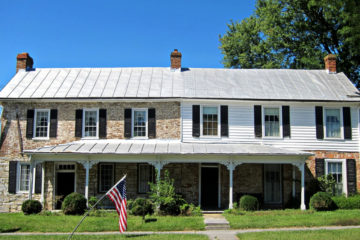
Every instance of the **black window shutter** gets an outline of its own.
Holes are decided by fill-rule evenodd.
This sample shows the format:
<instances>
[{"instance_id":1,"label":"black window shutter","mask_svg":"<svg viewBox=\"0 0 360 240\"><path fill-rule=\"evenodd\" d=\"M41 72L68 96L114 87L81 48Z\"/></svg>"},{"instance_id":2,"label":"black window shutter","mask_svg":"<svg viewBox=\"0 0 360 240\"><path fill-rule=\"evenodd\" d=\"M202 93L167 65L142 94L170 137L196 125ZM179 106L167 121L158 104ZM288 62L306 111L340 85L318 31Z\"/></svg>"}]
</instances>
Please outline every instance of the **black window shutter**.
<instances>
[{"instance_id":1,"label":"black window shutter","mask_svg":"<svg viewBox=\"0 0 360 240\"><path fill-rule=\"evenodd\" d=\"M352 139L352 135L351 118L351 114L350 107L343 107L343 116L344 134L344 139Z\"/></svg>"},{"instance_id":2,"label":"black window shutter","mask_svg":"<svg viewBox=\"0 0 360 240\"><path fill-rule=\"evenodd\" d=\"M221 136L224 137L228 137L229 135L228 118L228 106L221 106Z\"/></svg>"},{"instance_id":3,"label":"black window shutter","mask_svg":"<svg viewBox=\"0 0 360 240\"><path fill-rule=\"evenodd\" d=\"M347 174L347 178L348 194L355 194L357 193L356 178L356 164L355 159L348 159L346 160Z\"/></svg>"},{"instance_id":4,"label":"black window shutter","mask_svg":"<svg viewBox=\"0 0 360 240\"><path fill-rule=\"evenodd\" d=\"M81 139L82 135L82 128L83 114L83 110L81 109L77 109L76 111L76 115L75 132L75 137L80 137Z\"/></svg>"},{"instance_id":5,"label":"black window shutter","mask_svg":"<svg viewBox=\"0 0 360 240\"><path fill-rule=\"evenodd\" d=\"M40 163L36 165L35 182L35 193L38 194L36 193L41 193L42 173L42 164Z\"/></svg>"},{"instance_id":6,"label":"black window shutter","mask_svg":"<svg viewBox=\"0 0 360 240\"><path fill-rule=\"evenodd\" d=\"M315 159L315 167L316 177L320 177L324 175L325 175L325 160L323 159Z\"/></svg>"},{"instance_id":7,"label":"black window shutter","mask_svg":"<svg viewBox=\"0 0 360 240\"><path fill-rule=\"evenodd\" d=\"M57 136L57 124L58 122L57 118L58 114L58 110L56 109L51 109L50 114L50 137L52 138L56 138Z\"/></svg>"},{"instance_id":8,"label":"black window shutter","mask_svg":"<svg viewBox=\"0 0 360 240\"><path fill-rule=\"evenodd\" d=\"M255 137L257 138L261 138L262 136L262 112L261 105L255 105L254 108L254 125Z\"/></svg>"},{"instance_id":9,"label":"black window shutter","mask_svg":"<svg viewBox=\"0 0 360 240\"><path fill-rule=\"evenodd\" d=\"M323 121L323 108L321 106L317 106L315 107L316 123L316 138L318 139L322 139L324 138Z\"/></svg>"},{"instance_id":10,"label":"black window shutter","mask_svg":"<svg viewBox=\"0 0 360 240\"><path fill-rule=\"evenodd\" d=\"M26 138L31 138L29 139L33 138L34 121L34 109L28 109L27 112L27 121L26 134Z\"/></svg>"},{"instance_id":11,"label":"black window shutter","mask_svg":"<svg viewBox=\"0 0 360 240\"><path fill-rule=\"evenodd\" d=\"M125 115L124 133L124 137L127 138L131 138L131 134L132 130L131 132L132 120L132 110L130 109L125 109L124 115Z\"/></svg>"},{"instance_id":12,"label":"black window shutter","mask_svg":"<svg viewBox=\"0 0 360 240\"><path fill-rule=\"evenodd\" d=\"M193 126L192 133L193 137L200 137L200 105L193 105L192 108L192 122Z\"/></svg>"},{"instance_id":13,"label":"black window shutter","mask_svg":"<svg viewBox=\"0 0 360 240\"><path fill-rule=\"evenodd\" d=\"M283 137L289 137L291 136L290 125L290 107L288 106L282 106L282 116L283 132Z\"/></svg>"},{"instance_id":14,"label":"black window shutter","mask_svg":"<svg viewBox=\"0 0 360 240\"><path fill-rule=\"evenodd\" d=\"M99 109L99 138L104 139L107 137L107 110L105 109Z\"/></svg>"},{"instance_id":15,"label":"black window shutter","mask_svg":"<svg viewBox=\"0 0 360 240\"><path fill-rule=\"evenodd\" d=\"M148 137L151 138L156 138L156 113L155 108L149 108L148 111Z\"/></svg>"},{"instance_id":16,"label":"black window shutter","mask_svg":"<svg viewBox=\"0 0 360 240\"><path fill-rule=\"evenodd\" d=\"M9 164L9 175L8 192L11 193L16 193L16 189L17 171L17 165L18 161L10 161Z\"/></svg>"}]
</instances>

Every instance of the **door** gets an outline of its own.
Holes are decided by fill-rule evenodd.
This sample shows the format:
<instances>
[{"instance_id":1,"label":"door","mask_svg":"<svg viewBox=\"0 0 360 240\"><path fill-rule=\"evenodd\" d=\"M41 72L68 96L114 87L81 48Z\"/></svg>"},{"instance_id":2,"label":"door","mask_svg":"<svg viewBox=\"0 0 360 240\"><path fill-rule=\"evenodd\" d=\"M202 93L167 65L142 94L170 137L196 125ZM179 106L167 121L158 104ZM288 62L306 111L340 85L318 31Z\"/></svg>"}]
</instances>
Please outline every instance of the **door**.
<instances>
[{"instance_id":1,"label":"door","mask_svg":"<svg viewBox=\"0 0 360 240\"><path fill-rule=\"evenodd\" d=\"M74 186L75 188L75 173L73 172L57 172L56 180L56 209L61 209L61 205L65 197L69 194L75 191Z\"/></svg>"},{"instance_id":2,"label":"door","mask_svg":"<svg viewBox=\"0 0 360 240\"><path fill-rule=\"evenodd\" d=\"M204 209L218 209L218 191L219 171L218 166L202 166L201 171L201 208Z\"/></svg>"},{"instance_id":3,"label":"door","mask_svg":"<svg viewBox=\"0 0 360 240\"><path fill-rule=\"evenodd\" d=\"M278 204L282 202L281 173L281 165L279 164L265 164L264 167L264 201L265 203L274 204Z\"/></svg>"}]
</instances>

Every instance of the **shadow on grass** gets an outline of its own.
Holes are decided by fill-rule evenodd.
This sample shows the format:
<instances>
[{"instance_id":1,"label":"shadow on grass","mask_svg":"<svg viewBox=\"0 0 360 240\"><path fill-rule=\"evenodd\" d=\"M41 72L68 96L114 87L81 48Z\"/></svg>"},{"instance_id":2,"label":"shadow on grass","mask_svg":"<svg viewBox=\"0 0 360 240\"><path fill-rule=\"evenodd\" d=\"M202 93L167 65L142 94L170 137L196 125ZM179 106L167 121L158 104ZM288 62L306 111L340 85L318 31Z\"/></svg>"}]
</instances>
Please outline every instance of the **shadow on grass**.
<instances>
[{"instance_id":1,"label":"shadow on grass","mask_svg":"<svg viewBox=\"0 0 360 240\"><path fill-rule=\"evenodd\" d=\"M360 225L360 221L357 219L341 219L343 220L338 220L334 222L334 225L346 226L359 225Z\"/></svg>"},{"instance_id":2,"label":"shadow on grass","mask_svg":"<svg viewBox=\"0 0 360 240\"><path fill-rule=\"evenodd\" d=\"M145 219L145 223L151 222L155 222L158 220L155 218L148 218L150 219Z\"/></svg>"},{"instance_id":3,"label":"shadow on grass","mask_svg":"<svg viewBox=\"0 0 360 240\"><path fill-rule=\"evenodd\" d=\"M125 235L125 238L134 238L143 237L148 235L150 234L140 234L138 235Z\"/></svg>"},{"instance_id":4,"label":"shadow on grass","mask_svg":"<svg viewBox=\"0 0 360 240\"><path fill-rule=\"evenodd\" d=\"M6 229L0 230L0 233L10 233L19 231L21 228L12 228L10 229Z\"/></svg>"}]
</instances>

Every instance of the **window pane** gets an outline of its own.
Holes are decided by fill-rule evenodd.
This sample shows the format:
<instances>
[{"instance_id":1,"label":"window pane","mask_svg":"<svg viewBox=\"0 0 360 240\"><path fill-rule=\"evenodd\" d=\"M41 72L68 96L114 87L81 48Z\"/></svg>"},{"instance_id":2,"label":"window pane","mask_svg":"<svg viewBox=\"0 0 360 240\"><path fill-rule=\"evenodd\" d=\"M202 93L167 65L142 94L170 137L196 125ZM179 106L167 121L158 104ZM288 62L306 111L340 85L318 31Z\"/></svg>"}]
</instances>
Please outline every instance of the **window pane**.
<instances>
[{"instance_id":1,"label":"window pane","mask_svg":"<svg viewBox=\"0 0 360 240\"><path fill-rule=\"evenodd\" d=\"M134 113L134 119L133 128L134 126L133 132L133 136L136 137L145 137L146 135L146 111L144 110L139 110L141 111L135 110Z\"/></svg>"},{"instance_id":2,"label":"window pane","mask_svg":"<svg viewBox=\"0 0 360 240\"><path fill-rule=\"evenodd\" d=\"M332 174L336 182L334 189L334 193L337 195L341 195L342 193L343 184L342 181L342 162L328 162L328 170L327 174Z\"/></svg>"},{"instance_id":3,"label":"window pane","mask_svg":"<svg viewBox=\"0 0 360 240\"><path fill-rule=\"evenodd\" d=\"M203 135L206 136L217 136L218 134L218 108L216 107L203 107Z\"/></svg>"},{"instance_id":4,"label":"window pane","mask_svg":"<svg viewBox=\"0 0 360 240\"><path fill-rule=\"evenodd\" d=\"M338 109L325 109L326 119L326 137L333 138L340 138L341 133L340 122L340 110Z\"/></svg>"},{"instance_id":5,"label":"window pane","mask_svg":"<svg viewBox=\"0 0 360 240\"><path fill-rule=\"evenodd\" d=\"M277 137L280 136L280 117L279 108L266 108L264 109L265 129L265 136L273 136Z\"/></svg>"},{"instance_id":6,"label":"window pane","mask_svg":"<svg viewBox=\"0 0 360 240\"><path fill-rule=\"evenodd\" d=\"M152 182L153 178L153 168L151 165L141 164L140 163L139 168L138 182L139 184L138 188L139 193L146 193L150 191L149 181L150 182Z\"/></svg>"},{"instance_id":7,"label":"window pane","mask_svg":"<svg viewBox=\"0 0 360 240\"><path fill-rule=\"evenodd\" d=\"M85 111L85 115L84 132L84 137L96 137L97 135L97 111Z\"/></svg>"},{"instance_id":8,"label":"window pane","mask_svg":"<svg viewBox=\"0 0 360 240\"><path fill-rule=\"evenodd\" d=\"M37 111L36 114L36 118L35 133L35 137L47 137L48 131L48 111Z\"/></svg>"},{"instance_id":9,"label":"window pane","mask_svg":"<svg viewBox=\"0 0 360 240\"><path fill-rule=\"evenodd\" d=\"M104 192L109 190L112 187L113 183L113 165L111 164L101 164L100 167L100 192Z\"/></svg>"},{"instance_id":10,"label":"window pane","mask_svg":"<svg viewBox=\"0 0 360 240\"><path fill-rule=\"evenodd\" d=\"M26 164L21 164L20 167L20 191L28 191L29 189L30 167L30 165Z\"/></svg>"}]
</instances>

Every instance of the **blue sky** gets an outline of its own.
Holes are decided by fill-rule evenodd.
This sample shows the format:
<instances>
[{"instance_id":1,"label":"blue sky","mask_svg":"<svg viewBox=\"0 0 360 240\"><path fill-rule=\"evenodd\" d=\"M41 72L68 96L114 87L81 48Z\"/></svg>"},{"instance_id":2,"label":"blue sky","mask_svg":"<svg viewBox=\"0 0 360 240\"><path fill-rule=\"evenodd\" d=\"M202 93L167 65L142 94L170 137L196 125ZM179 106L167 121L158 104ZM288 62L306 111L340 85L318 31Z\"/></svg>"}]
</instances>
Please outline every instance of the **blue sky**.
<instances>
[{"instance_id":1,"label":"blue sky","mask_svg":"<svg viewBox=\"0 0 360 240\"><path fill-rule=\"evenodd\" d=\"M22 52L29 52L34 60L34 67L44 68L51 67L169 67L169 54L176 47L183 55L182 66L187 67L204 67L221 68L222 53L219 49L219 34L224 34L231 19L239 21L251 15L255 7L255 0L190 1L186 0L180 1L136 1L104 0L100 1L82 0L64 0L60 1L38 0L0 0L0 90L15 73L16 61L16 54Z\"/></svg>"}]
</instances>

